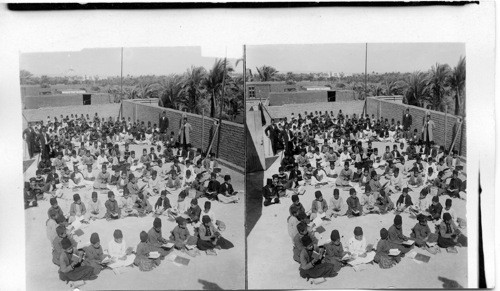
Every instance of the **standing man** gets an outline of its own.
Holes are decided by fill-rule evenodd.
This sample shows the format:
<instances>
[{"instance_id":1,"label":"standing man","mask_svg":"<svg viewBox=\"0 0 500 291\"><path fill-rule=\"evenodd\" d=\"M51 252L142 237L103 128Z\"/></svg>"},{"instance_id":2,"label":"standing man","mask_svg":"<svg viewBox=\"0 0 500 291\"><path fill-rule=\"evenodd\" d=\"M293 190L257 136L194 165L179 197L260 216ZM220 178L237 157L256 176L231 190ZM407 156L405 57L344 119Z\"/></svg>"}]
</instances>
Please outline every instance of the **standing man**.
<instances>
[{"instance_id":1,"label":"standing man","mask_svg":"<svg viewBox=\"0 0 500 291\"><path fill-rule=\"evenodd\" d=\"M28 151L30 159L32 159L34 154L35 142L35 137L36 135L34 131L32 126L30 125L28 128L23 131L23 138L26 142L27 143Z\"/></svg>"},{"instance_id":2,"label":"standing man","mask_svg":"<svg viewBox=\"0 0 500 291\"><path fill-rule=\"evenodd\" d=\"M423 139L424 142L426 146L426 150L425 154L428 155L430 151L430 147L432 142L433 142L433 131L435 127L435 123L431 120L430 112L428 112L426 117L426 121L425 121L422 129Z\"/></svg>"},{"instance_id":3,"label":"standing man","mask_svg":"<svg viewBox=\"0 0 500 291\"><path fill-rule=\"evenodd\" d=\"M50 141L49 137L47 133L47 130L45 126L41 126L43 127L40 129L39 137L40 151L42 158L49 159L50 145Z\"/></svg>"},{"instance_id":4,"label":"standing man","mask_svg":"<svg viewBox=\"0 0 500 291\"><path fill-rule=\"evenodd\" d=\"M183 118L183 119L181 127L179 131L179 136L180 144L182 145L183 149L187 151L188 148L191 147L190 140L190 134L192 130L192 126L188 123L187 118L187 116Z\"/></svg>"},{"instance_id":5,"label":"standing man","mask_svg":"<svg viewBox=\"0 0 500 291\"><path fill-rule=\"evenodd\" d=\"M408 109L407 107L406 112L403 116L402 123L403 123L403 127L405 138L407 138L411 135L409 133L412 123L412 117L409 113L409 107Z\"/></svg>"},{"instance_id":6,"label":"standing man","mask_svg":"<svg viewBox=\"0 0 500 291\"><path fill-rule=\"evenodd\" d=\"M168 133L169 121L166 115L166 111L164 110L162 115L159 119L159 125L160 133L162 137L162 141L163 140L165 139L165 135Z\"/></svg>"},{"instance_id":7,"label":"standing man","mask_svg":"<svg viewBox=\"0 0 500 291\"><path fill-rule=\"evenodd\" d=\"M273 154L273 155L277 155L278 135L279 131L276 125L273 121L272 124L268 126L265 130L265 134L270 138Z\"/></svg>"}]
</instances>

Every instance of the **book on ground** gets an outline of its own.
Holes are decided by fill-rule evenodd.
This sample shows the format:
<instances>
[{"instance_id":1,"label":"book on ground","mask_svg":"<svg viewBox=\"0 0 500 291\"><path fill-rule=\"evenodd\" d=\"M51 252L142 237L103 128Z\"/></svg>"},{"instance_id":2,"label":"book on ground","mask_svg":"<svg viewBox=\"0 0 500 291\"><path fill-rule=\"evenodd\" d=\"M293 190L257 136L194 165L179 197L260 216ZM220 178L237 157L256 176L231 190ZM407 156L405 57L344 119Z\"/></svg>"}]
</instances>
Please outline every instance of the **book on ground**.
<instances>
[{"instance_id":1,"label":"book on ground","mask_svg":"<svg viewBox=\"0 0 500 291\"><path fill-rule=\"evenodd\" d=\"M406 246L411 246L416 242L413 240L406 240L408 241L404 241L402 244Z\"/></svg>"},{"instance_id":2,"label":"book on ground","mask_svg":"<svg viewBox=\"0 0 500 291\"><path fill-rule=\"evenodd\" d=\"M81 236L85 233L80 229L78 229L74 231L74 234L78 236Z\"/></svg>"},{"instance_id":3,"label":"book on ground","mask_svg":"<svg viewBox=\"0 0 500 291\"><path fill-rule=\"evenodd\" d=\"M189 264L190 260L190 259L179 256L177 256L174 260L174 262L182 265L187 266Z\"/></svg>"},{"instance_id":4,"label":"book on ground","mask_svg":"<svg viewBox=\"0 0 500 291\"><path fill-rule=\"evenodd\" d=\"M422 262L428 263L430 259L430 256L425 255L418 253L417 254L414 259Z\"/></svg>"},{"instance_id":5,"label":"book on ground","mask_svg":"<svg viewBox=\"0 0 500 291\"><path fill-rule=\"evenodd\" d=\"M458 253L458 251L456 247L448 247L447 250L447 252L452 253Z\"/></svg>"},{"instance_id":6,"label":"book on ground","mask_svg":"<svg viewBox=\"0 0 500 291\"><path fill-rule=\"evenodd\" d=\"M316 228L316 232L318 232L320 234L326 231L326 229L322 226L320 226Z\"/></svg>"},{"instance_id":7,"label":"book on ground","mask_svg":"<svg viewBox=\"0 0 500 291\"><path fill-rule=\"evenodd\" d=\"M169 249L173 247L174 245L174 243L170 242L163 244L162 247L165 248Z\"/></svg>"},{"instance_id":8,"label":"book on ground","mask_svg":"<svg viewBox=\"0 0 500 291\"><path fill-rule=\"evenodd\" d=\"M433 247L437 245L437 242L426 242L426 245L429 247Z\"/></svg>"},{"instance_id":9,"label":"book on ground","mask_svg":"<svg viewBox=\"0 0 500 291\"><path fill-rule=\"evenodd\" d=\"M104 264L103 265L107 264L111 262L111 259L108 257L107 257L103 259L100 264Z\"/></svg>"}]
</instances>

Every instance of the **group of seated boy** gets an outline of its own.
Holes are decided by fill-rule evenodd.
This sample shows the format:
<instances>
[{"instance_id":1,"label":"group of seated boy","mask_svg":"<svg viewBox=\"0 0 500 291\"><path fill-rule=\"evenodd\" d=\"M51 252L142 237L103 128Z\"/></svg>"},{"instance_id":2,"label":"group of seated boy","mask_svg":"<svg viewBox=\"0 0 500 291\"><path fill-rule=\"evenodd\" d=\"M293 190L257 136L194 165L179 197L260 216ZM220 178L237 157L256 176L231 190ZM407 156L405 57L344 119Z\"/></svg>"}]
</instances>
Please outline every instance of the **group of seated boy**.
<instances>
[{"instance_id":1,"label":"group of seated boy","mask_svg":"<svg viewBox=\"0 0 500 291\"><path fill-rule=\"evenodd\" d=\"M173 247L194 256L201 250L214 255L217 248L227 249L234 246L221 236L219 230L225 230L225 223L216 219L211 208L211 200L223 203L237 203L239 198L231 183L230 174L222 175L214 154L204 155L189 145L182 147L174 139L165 138L153 141L149 151L144 148L141 156L136 158L135 151L129 149L129 143L123 143L119 140L107 139L103 127L106 123L100 123L97 118L92 127L79 131L80 121L74 124L70 122L56 132L71 132L71 138L66 134L51 143L50 156L42 155L35 176L25 183L24 194L25 208L36 207L40 200L49 200L51 205L48 211L47 234L53 249L53 262L59 266L60 279L69 281L94 279L102 268L107 267L114 269L124 266L134 264L144 269L151 269L167 255L165 244L172 241ZM82 226L98 219L114 220L131 216L143 217L148 215L155 216L154 227L147 233L140 233L141 242L136 250L127 249L120 230L115 231L114 238L108 248L108 260L101 262L104 258L98 235L94 233L91 237L91 246L78 249L73 237ZM161 236L161 215L176 221L178 225L173 229L169 241ZM64 214L57 201L71 202L69 213ZM158 258L145 260L146 253L157 252L162 255ZM203 211L198 205L198 198L208 198ZM168 195L177 196L176 203L171 203ZM187 222L193 226L193 234L186 228ZM149 199L154 196L158 197L153 206ZM102 204L102 196L108 197Z\"/></svg>"}]
</instances>

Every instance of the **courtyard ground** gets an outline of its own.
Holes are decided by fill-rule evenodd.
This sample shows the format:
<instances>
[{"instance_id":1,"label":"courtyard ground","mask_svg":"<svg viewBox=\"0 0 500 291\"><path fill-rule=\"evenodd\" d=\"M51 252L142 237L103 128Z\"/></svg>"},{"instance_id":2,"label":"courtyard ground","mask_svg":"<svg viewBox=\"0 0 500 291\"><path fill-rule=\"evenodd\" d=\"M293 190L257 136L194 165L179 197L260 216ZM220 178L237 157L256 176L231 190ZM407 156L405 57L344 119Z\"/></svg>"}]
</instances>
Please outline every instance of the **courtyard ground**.
<instances>
[{"instance_id":1,"label":"courtyard ground","mask_svg":"<svg viewBox=\"0 0 500 291\"><path fill-rule=\"evenodd\" d=\"M212 207L217 219L225 222L227 228L221 235L234 244L234 248L227 250L219 250L217 256L211 256L204 253L193 258L184 253L174 250L177 255L190 259L189 266L179 266L165 260L161 262L160 266L149 272L142 272L136 267L127 267L125 272L117 275L113 271L106 269L101 272L96 280L88 281L79 290L132 290L187 289L206 290L229 289L243 289L245 285L245 246L244 223L244 193L239 194L240 202L236 204L224 204L214 201ZM58 267L52 263L52 249L46 234L47 211L50 206L49 200L40 202L38 207L30 208L25 211L26 249L26 290L59 290L70 289L69 285L59 279L58 274ZM99 234L103 249L107 248L108 242L113 239L113 230L121 229L127 246L135 247L140 242L139 233L143 230L147 232L152 226L154 217L147 216L143 218L131 217L112 221L100 220L92 222L83 229L84 234L78 238L78 247L90 244L90 236L94 231ZM244 190L244 175L222 166L222 174L230 173L234 190ZM165 216L161 216L163 237L168 239L170 232L176 225L175 221L171 221ZM65 214L69 212L70 200L57 199ZM37 166L35 161L25 173L25 178L33 177ZM76 192L82 196L86 190L90 198L91 189L75 192L69 191L64 195L69 197ZM130 149L140 153L144 146L131 145ZM107 198L106 194L98 194L102 204ZM168 195L173 206L178 196ZM153 206L159 196L148 198ZM198 203L202 209L206 198L201 198Z\"/></svg>"},{"instance_id":2,"label":"courtyard ground","mask_svg":"<svg viewBox=\"0 0 500 291\"><path fill-rule=\"evenodd\" d=\"M330 278L319 285L314 285L299 276L299 264L293 260L293 244L287 230L287 220L292 199L288 198L281 199L281 203L265 207L251 206L259 211L260 217L254 217L251 231L247 231L248 271L248 289L301 289L318 288L322 289L373 288L434 288L467 287L467 247L458 248L458 254L448 253L443 248L440 253L433 255L422 249L414 248L413 251L432 257L428 263L418 263L407 256L403 258L400 263L389 269L382 269L377 265L367 265L367 269L357 272L351 267L342 268L336 277ZM394 216L392 212L384 215L371 214L357 218L337 217L323 225L326 230L321 236L329 239L330 234L333 229L339 230L343 246L353 235L353 231L356 226L361 226L368 243L372 243L376 246L379 236L380 229L384 227L388 229L393 223ZM263 174L255 173L249 174L246 182L248 186L261 187L266 179L277 173L282 158L278 158ZM333 194L333 186L324 186L317 189L309 185L306 189L306 193L298 197L306 210L310 209L315 190L320 190L328 203ZM461 199L453 198L453 204L457 217L466 218L466 201ZM417 220L409 217L408 213L403 213L403 233L408 236ZM414 204L418 199L421 188L414 188L410 195ZM348 196L348 191L340 190L340 194L345 203ZM385 148L385 144L375 142L372 147L378 147L379 151ZM249 196L247 201L258 200L262 205L262 200L250 197L255 195L247 191ZM443 206L448 196L441 196L440 201ZM392 195L391 199L395 203L399 195ZM462 233L467 234L467 229L461 229ZM433 225L429 222L429 227L433 231Z\"/></svg>"}]
</instances>

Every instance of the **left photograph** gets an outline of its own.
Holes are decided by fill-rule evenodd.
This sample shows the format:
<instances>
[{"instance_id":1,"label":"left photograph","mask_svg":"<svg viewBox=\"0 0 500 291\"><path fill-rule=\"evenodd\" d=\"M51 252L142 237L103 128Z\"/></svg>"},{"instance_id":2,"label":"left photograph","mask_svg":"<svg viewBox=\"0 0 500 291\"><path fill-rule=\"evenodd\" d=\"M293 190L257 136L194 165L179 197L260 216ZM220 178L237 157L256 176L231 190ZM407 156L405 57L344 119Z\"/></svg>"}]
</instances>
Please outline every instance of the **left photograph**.
<instances>
[{"instance_id":1,"label":"left photograph","mask_svg":"<svg viewBox=\"0 0 500 291\"><path fill-rule=\"evenodd\" d=\"M20 78L22 103L24 152L23 160L26 249L26 290L58 290L70 287L82 290L219 289L245 289L245 175L244 91L243 66L241 59L203 55L201 47L126 48L90 48L74 51L20 53Z\"/></svg>"}]
</instances>

